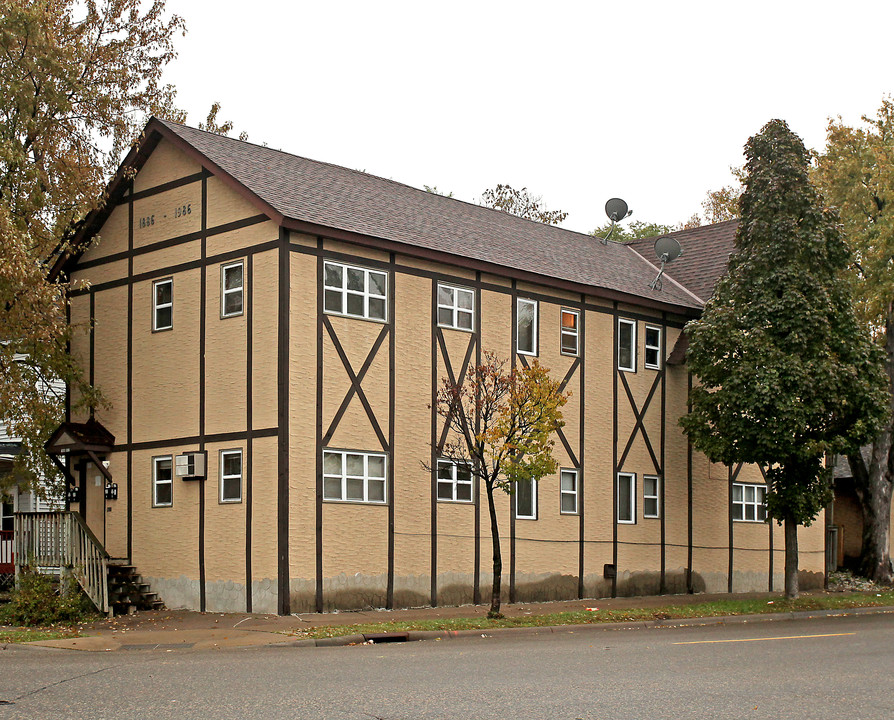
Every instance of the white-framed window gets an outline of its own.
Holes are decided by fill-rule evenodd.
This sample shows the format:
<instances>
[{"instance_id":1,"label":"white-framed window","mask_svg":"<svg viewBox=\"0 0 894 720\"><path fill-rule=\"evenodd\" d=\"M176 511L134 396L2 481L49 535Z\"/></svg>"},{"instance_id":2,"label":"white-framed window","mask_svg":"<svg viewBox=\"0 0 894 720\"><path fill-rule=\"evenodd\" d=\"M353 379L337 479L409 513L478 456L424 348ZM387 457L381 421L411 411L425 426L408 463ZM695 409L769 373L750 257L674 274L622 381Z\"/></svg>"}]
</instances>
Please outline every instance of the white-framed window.
<instances>
[{"instance_id":1,"label":"white-framed window","mask_svg":"<svg viewBox=\"0 0 894 720\"><path fill-rule=\"evenodd\" d=\"M661 369L661 336L662 328L655 326L645 325L645 344L644 367L651 369Z\"/></svg>"},{"instance_id":2,"label":"white-framed window","mask_svg":"<svg viewBox=\"0 0 894 720\"><path fill-rule=\"evenodd\" d=\"M658 518L660 514L659 487L660 480L658 476L650 475L643 475L643 518Z\"/></svg>"},{"instance_id":3,"label":"white-framed window","mask_svg":"<svg viewBox=\"0 0 894 720\"><path fill-rule=\"evenodd\" d=\"M167 330L172 329L173 323L173 278L167 278L162 280L158 280L153 283L153 331Z\"/></svg>"},{"instance_id":4,"label":"white-framed window","mask_svg":"<svg viewBox=\"0 0 894 720\"><path fill-rule=\"evenodd\" d=\"M574 469L560 469L560 513L565 514L578 514L579 510L579 478L578 471Z\"/></svg>"},{"instance_id":5,"label":"white-framed window","mask_svg":"<svg viewBox=\"0 0 894 720\"><path fill-rule=\"evenodd\" d=\"M732 483L732 512L734 521L757 522L766 522L767 514L765 501L766 497L766 486L757 484Z\"/></svg>"},{"instance_id":6,"label":"white-framed window","mask_svg":"<svg viewBox=\"0 0 894 720\"><path fill-rule=\"evenodd\" d=\"M473 486L471 470L468 464L445 460L438 460L437 467L437 499L441 501L464 502L472 502L473 497L472 490Z\"/></svg>"},{"instance_id":7,"label":"white-framed window","mask_svg":"<svg viewBox=\"0 0 894 720\"><path fill-rule=\"evenodd\" d=\"M618 322L618 369L632 372L636 372L636 322L619 317Z\"/></svg>"},{"instance_id":8,"label":"white-framed window","mask_svg":"<svg viewBox=\"0 0 894 720\"><path fill-rule=\"evenodd\" d=\"M538 355L537 343L538 335L538 305L537 301L521 298L517 298L517 350L518 354L533 355Z\"/></svg>"},{"instance_id":9,"label":"white-framed window","mask_svg":"<svg viewBox=\"0 0 894 720\"><path fill-rule=\"evenodd\" d=\"M329 501L376 503L386 503L386 471L387 459L384 454L334 450L323 450L323 499Z\"/></svg>"},{"instance_id":10,"label":"white-framed window","mask_svg":"<svg viewBox=\"0 0 894 720\"><path fill-rule=\"evenodd\" d=\"M383 321L387 320L387 276L385 272L341 264L327 261L324 265L324 311L331 314Z\"/></svg>"},{"instance_id":11,"label":"white-framed window","mask_svg":"<svg viewBox=\"0 0 894 720\"><path fill-rule=\"evenodd\" d=\"M173 498L173 480L172 457L169 455L156 457L152 458L152 503L153 507L168 507L172 506Z\"/></svg>"},{"instance_id":12,"label":"white-framed window","mask_svg":"<svg viewBox=\"0 0 894 720\"><path fill-rule=\"evenodd\" d=\"M617 476L617 522L620 523L632 524L636 522L636 474L632 473L619 472Z\"/></svg>"},{"instance_id":13,"label":"white-framed window","mask_svg":"<svg viewBox=\"0 0 894 720\"><path fill-rule=\"evenodd\" d=\"M562 354L577 356L579 353L579 311L568 309L561 309L561 328L560 349Z\"/></svg>"},{"instance_id":14,"label":"white-framed window","mask_svg":"<svg viewBox=\"0 0 894 720\"><path fill-rule=\"evenodd\" d=\"M221 265L221 318L243 315L243 289L244 285L243 274L243 261Z\"/></svg>"},{"instance_id":15,"label":"white-framed window","mask_svg":"<svg viewBox=\"0 0 894 720\"><path fill-rule=\"evenodd\" d=\"M220 450L220 487L219 498L221 503L237 503L242 501L243 454L241 450Z\"/></svg>"},{"instance_id":16,"label":"white-framed window","mask_svg":"<svg viewBox=\"0 0 894 720\"><path fill-rule=\"evenodd\" d=\"M437 323L441 327L472 331L474 327L474 303L475 295L472 290L443 284L439 284L437 292Z\"/></svg>"},{"instance_id":17,"label":"white-framed window","mask_svg":"<svg viewBox=\"0 0 894 720\"><path fill-rule=\"evenodd\" d=\"M515 513L517 519L537 519L537 481L532 479L515 481Z\"/></svg>"}]
</instances>

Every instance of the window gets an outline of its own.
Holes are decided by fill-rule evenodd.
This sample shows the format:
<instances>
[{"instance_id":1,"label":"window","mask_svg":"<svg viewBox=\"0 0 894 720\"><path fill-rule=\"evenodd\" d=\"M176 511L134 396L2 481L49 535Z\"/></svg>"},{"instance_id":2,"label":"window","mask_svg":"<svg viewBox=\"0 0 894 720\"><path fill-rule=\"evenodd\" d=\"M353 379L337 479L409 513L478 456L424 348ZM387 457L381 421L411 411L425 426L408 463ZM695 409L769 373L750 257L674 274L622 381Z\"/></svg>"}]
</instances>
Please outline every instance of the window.
<instances>
[{"instance_id":1,"label":"window","mask_svg":"<svg viewBox=\"0 0 894 720\"><path fill-rule=\"evenodd\" d=\"M172 329L173 291L173 280L170 278L157 281L153 284L153 331L167 330Z\"/></svg>"},{"instance_id":2,"label":"window","mask_svg":"<svg viewBox=\"0 0 894 720\"><path fill-rule=\"evenodd\" d=\"M324 266L324 311L329 313L374 320L387 320L387 275L382 272L328 262Z\"/></svg>"},{"instance_id":3,"label":"window","mask_svg":"<svg viewBox=\"0 0 894 720\"><path fill-rule=\"evenodd\" d=\"M323 454L323 500L372 503L386 503L385 485L386 457L381 454L326 450Z\"/></svg>"},{"instance_id":4,"label":"window","mask_svg":"<svg viewBox=\"0 0 894 720\"><path fill-rule=\"evenodd\" d=\"M437 467L437 499L443 501L472 502L472 478L470 468L467 464L444 460L439 460Z\"/></svg>"},{"instance_id":5,"label":"window","mask_svg":"<svg viewBox=\"0 0 894 720\"><path fill-rule=\"evenodd\" d=\"M516 518L521 519L537 519L537 482L532 479L528 480L520 480L515 482L515 502Z\"/></svg>"},{"instance_id":6,"label":"window","mask_svg":"<svg viewBox=\"0 0 894 720\"><path fill-rule=\"evenodd\" d=\"M765 501L766 493L766 487L761 485L734 483L732 487L732 505L733 521L765 522L767 518Z\"/></svg>"},{"instance_id":7,"label":"window","mask_svg":"<svg viewBox=\"0 0 894 720\"><path fill-rule=\"evenodd\" d=\"M243 311L243 262L239 262L221 266L221 318L242 315Z\"/></svg>"},{"instance_id":8,"label":"window","mask_svg":"<svg viewBox=\"0 0 894 720\"><path fill-rule=\"evenodd\" d=\"M473 330L474 301L474 294L472 290L438 284L438 297L437 320L439 326L463 330Z\"/></svg>"},{"instance_id":9,"label":"window","mask_svg":"<svg viewBox=\"0 0 894 720\"><path fill-rule=\"evenodd\" d=\"M631 473L618 473L617 478L617 522L632 524L636 522L636 508L635 504L636 482L636 475Z\"/></svg>"},{"instance_id":10,"label":"window","mask_svg":"<svg viewBox=\"0 0 894 720\"><path fill-rule=\"evenodd\" d=\"M619 318L618 323L618 369L635 372L636 370L636 322Z\"/></svg>"},{"instance_id":11,"label":"window","mask_svg":"<svg viewBox=\"0 0 894 720\"><path fill-rule=\"evenodd\" d=\"M560 472L560 512L563 514L578 514L578 499L579 495L578 474L577 470L570 470L562 469Z\"/></svg>"},{"instance_id":12,"label":"window","mask_svg":"<svg viewBox=\"0 0 894 720\"><path fill-rule=\"evenodd\" d=\"M518 354L537 355L537 337L538 333L537 320L537 314L538 306L536 301L518 298L517 303L517 350Z\"/></svg>"},{"instance_id":13,"label":"window","mask_svg":"<svg viewBox=\"0 0 894 720\"><path fill-rule=\"evenodd\" d=\"M660 356L661 350L661 328L647 325L645 328L645 348L644 367L652 369L661 369L661 360Z\"/></svg>"},{"instance_id":14,"label":"window","mask_svg":"<svg viewBox=\"0 0 894 720\"><path fill-rule=\"evenodd\" d=\"M647 475L643 477L643 518L657 518L660 516L659 507L659 478L656 476L649 476Z\"/></svg>"},{"instance_id":15,"label":"window","mask_svg":"<svg viewBox=\"0 0 894 720\"><path fill-rule=\"evenodd\" d=\"M172 461L171 455L153 458L153 507L165 507L172 506L172 492L173 484Z\"/></svg>"},{"instance_id":16,"label":"window","mask_svg":"<svg viewBox=\"0 0 894 720\"><path fill-rule=\"evenodd\" d=\"M573 310L561 309L561 334L560 345L561 353L574 356L579 355L579 331L578 327L579 317L578 311Z\"/></svg>"},{"instance_id":17,"label":"window","mask_svg":"<svg viewBox=\"0 0 894 720\"><path fill-rule=\"evenodd\" d=\"M242 450L226 450L220 452L220 503L237 503L242 501Z\"/></svg>"}]
</instances>

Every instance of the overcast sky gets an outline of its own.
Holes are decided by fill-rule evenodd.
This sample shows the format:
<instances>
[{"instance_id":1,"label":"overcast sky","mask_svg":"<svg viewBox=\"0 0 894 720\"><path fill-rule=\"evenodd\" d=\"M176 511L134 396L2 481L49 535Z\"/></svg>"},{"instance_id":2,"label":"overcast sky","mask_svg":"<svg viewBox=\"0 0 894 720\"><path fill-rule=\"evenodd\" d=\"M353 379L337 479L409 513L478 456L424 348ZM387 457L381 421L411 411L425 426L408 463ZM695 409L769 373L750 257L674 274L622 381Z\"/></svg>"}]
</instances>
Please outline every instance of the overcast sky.
<instances>
[{"instance_id":1,"label":"overcast sky","mask_svg":"<svg viewBox=\"0 0 894 720\"><path fill-rule=\"evenodd\" d=\"M728 167L741 164L743 143L771 118L783 118L811 149L822 147L828 117L839 115L852 124L878 108L883 96L894 91L894 2L757 0L738 2L649 1L445 2L259 0L235 4L197 0L168 0L168 10L185 18L189 34L176 40L180 56L166 70L192 126L203 120L213 100L223 103L220 119L231 119L251 140L296 154L365 171L418 187L429 185L471 202L499 182L531 189L550 208L569 212L563 226L586 233L605 222L604 203L611 196L623 197L635 213L631 219L675 224L699 211L706 192L732 182Z\"/></svg>"}]
</instances>

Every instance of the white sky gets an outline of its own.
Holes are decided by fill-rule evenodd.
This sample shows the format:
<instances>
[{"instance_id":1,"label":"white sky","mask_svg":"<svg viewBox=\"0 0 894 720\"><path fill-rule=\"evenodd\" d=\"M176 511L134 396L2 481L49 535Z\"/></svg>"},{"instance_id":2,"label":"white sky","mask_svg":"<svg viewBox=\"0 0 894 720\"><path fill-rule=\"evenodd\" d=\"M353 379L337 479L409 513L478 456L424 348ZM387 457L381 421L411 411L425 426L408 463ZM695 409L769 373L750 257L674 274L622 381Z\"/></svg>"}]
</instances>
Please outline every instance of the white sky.
<instances>
[{"instance_id":1,"label":"white sky","mask_svg":"<svg viewBox=\"0 0 894 720\"><path fill-rule=\"evenodd\" d=\"M827 117L839 115L852 125L878 108L884 94L894 92L894 1L797 0L715 2L632 0L577 2L414 1L258 0L230 4L205 0L168 0L168 10L185 18L189 34L177 40L179 56L165 72L193 126L203 120L213 100L222 102L221 116L249 134L249 140L303 156L359 169L418 187L426 184L473 202L486 189L502 182L540 194L548 208L568 211L565 228L587 232L606 221L603 203L612 196L625 198L638 220L676 224L698 211L707 191L730 183L729 166L742 164L742 145L771 118L784 118L810 149L823 146Z\"/></svg>"}]
</instances>

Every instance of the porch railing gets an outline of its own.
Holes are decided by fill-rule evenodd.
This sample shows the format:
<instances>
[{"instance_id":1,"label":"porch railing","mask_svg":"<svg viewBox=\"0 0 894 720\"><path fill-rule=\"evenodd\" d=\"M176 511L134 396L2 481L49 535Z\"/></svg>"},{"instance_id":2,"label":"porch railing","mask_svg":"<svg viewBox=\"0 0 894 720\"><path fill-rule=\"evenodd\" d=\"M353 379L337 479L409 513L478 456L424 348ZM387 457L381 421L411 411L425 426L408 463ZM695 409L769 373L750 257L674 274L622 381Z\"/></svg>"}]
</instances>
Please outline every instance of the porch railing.
<instances>
[{"instance_id":1,"label":"porch railing","mask_svg":"<svg viewBox=\"0 0 894 720\"><path fill-rule=\"evenodd\" d=\"M80 515L72 512L15 513L14 542L15 570L17 577L25 567L41 572L59 574L62 580L68 575L74 577L100 612L109 613L108 578L108 554L101 543L86 525Z\"/></svg>"}]
</instances>

